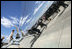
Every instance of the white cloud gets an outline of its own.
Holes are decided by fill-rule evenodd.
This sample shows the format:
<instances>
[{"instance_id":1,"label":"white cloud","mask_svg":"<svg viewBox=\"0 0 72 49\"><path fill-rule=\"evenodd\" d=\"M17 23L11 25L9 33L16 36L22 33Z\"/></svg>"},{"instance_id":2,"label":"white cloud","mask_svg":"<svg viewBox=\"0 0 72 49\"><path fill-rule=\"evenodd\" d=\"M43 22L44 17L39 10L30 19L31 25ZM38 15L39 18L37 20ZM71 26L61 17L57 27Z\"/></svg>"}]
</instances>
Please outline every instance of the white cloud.
<instances>
[{"instance_id":1,"label":"white cloud","mask_svg":"<svg viewBox=\"0 0 72 49\"><path fill-rule=\"evenodd\" d=\"M40 1L36 1L35 4L40 4L42 2Z\"/></svg>"},{"instance_id":2,"label":"white cloud","mask_svg":"<svg viewBox=\"0 0 72 49\"><path fill-rule=\"evenodd\" d=\"M3 37L8 38L9 36L2 34L1 35L1 39Z\"/></svg>"},{"instance_id":3,"label":"white cloud","mask_svg":"<svg viewBox=\"0 0 72 49\"><path fill-rule=\"evenodd\" d=\"M33 15L37 14L36 13L41 7L45 2L44 0L37 8L35 8Z\"/></svg>"},{"instance_id":4,"label":"white cloud","mask_svg":"<svg viewBox=\"0 0 72 49\"><path fill-rule=\"evenodd\" d=\"M9 17L12 19L12 23L15 24L19 24L19 19L15 17L11 17L13 16Z\"/></svg>"},{"instance_id":5,"label":"white cloud","mask_svg":"<svg viewBox=\"0 0 72 49\"><path fill-rule=\"evenodd\" d=\"M9 28L17 24L19 24L19 19L15 17L11 17L13 16L9 17L12 19L10 19L3 17L1 19L1 23L4 27Z\"/></svg>"},{"instance_id":6,"label":"white cloud","mask_svg":"<svg viewBox=\"0 0 72 49\"><path fill-rule=\"evenodd\" d=\"M5 27L9 28L15 25L19 24L20 26L24 26L23 25L28 17L30 15L25 16L27 17L20 17L20 19L16 18L17 17L10 16L11 19L10 19L3 17L1 19L1 24ZM29 21L28 19L27 23Z\"/></svg>"},{"instance_id":7,"label":"white cloud","mask_svg":"<svg viewBox=\"0 0 72 49\"><path fill-rule=\"evenodd\" d=\"M28 17L30 15L25 16L27 17L21 17L20 20L19 25L22 26L23 26L23 25Z\"/></svg>"},{"instance_id":8,"label":"white cloud","mask_svg":"<svg viewBox=\"0 0 72 49\"><path fill-rule=\"evenodd\" d=\"M1 34L1 38L5 36L6 35Z\"/></svg>"},{"instance_id":9,"label":"white cloud","mask_svg":"<svg viewBox=\"0 0 72 49\"><path fill-rule=\"evenodd\" d=\"M32 18L31 18L27 20L25 24L31 21Z\"/></svg>"},{"instance_id":10,"label":"white cloud","mask_svg":"<svg viewBox=\"0 0 72 49\"><path fill-rule=\"evenodd\" d=\"M19 26L21 25L23 17L20 17Z\"/></svg>"},{"instance_id":11,"label":"white cloud","mask_svg":"<svg viewBox=\"0 0 72 49\"><path fill-rule=\"evenodd\" d=\"M1 19L1 24L6 27L10 27L13 26L13 25L10 20L4 17L2 18Z\"/></svg>"},{"instance_id":12,"label":"white cloud","mask_svg":"<svg viewBox=\"0 0 72 49\"><path fill-rule=\"evenodd\" d=\"M36 1L35 4L38 4L39 1Z\"/></svg>"},{"instance_id":13,"label":"white cloud","mask_svg":"<svg viewBox=\"0 0 72 49\"><path fill-rule=\"evenodd\" d=\"M6 35L1 35L1 39L3 36L6 38L2 41L8 43L9 39L10 39L9 36Z\"/></svg>"}]
</instances>

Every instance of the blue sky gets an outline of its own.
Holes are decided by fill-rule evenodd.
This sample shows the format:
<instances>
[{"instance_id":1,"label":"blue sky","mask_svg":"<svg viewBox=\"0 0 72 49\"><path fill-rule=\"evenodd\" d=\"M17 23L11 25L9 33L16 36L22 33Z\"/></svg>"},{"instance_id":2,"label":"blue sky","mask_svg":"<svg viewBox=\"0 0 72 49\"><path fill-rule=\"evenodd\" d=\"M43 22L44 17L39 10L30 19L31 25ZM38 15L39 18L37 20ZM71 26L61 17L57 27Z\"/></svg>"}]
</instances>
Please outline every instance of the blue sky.
<instances>
[{"instance_id":1,"label":"blue sky","mask_svg":"<svg viewBox=\"0 0 72 49\"><path fill-rule=\"evenodd\" d=\"M54 1L49 2L51 1L1 1L1 37L2 35L8 37L10 34L12 29L15 29L16 30L17 29L13 26L15 25L19 26L25 33L26 31L26 30L31 28L33 24L34 25L38 19L39 18L41 17L43 13L48 9L46 8L50 8L49 7L53 2ZM15 34L18 32L15 31L14 38L15 36Z\"/></svg>"}]
</instances>

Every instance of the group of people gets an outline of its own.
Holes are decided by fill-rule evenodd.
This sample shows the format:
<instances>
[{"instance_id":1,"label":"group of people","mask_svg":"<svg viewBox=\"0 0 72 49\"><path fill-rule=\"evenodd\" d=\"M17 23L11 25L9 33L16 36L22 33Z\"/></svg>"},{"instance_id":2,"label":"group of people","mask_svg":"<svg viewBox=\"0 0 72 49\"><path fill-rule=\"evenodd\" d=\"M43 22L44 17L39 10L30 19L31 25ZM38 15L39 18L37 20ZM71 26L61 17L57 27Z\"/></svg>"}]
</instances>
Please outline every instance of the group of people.
<instances>
[{"instance_id":1,"label":"group of people","mask_svg":"<svg viewBox=\"0 0 72 49\"><path fill-rule=\"evenodd\" d=\"M16 27L17 34L16 35L15 40L13 37L15 30L12 30L8 38L9 38L8 42L6 47L10 45L10 44L14 44L14 42L20 42L23 38L25 35L23 31L21 30L23 29L17 29L19 28L15 25L14 27ZM2 35L1 42L1 47L5 45L6 44L2 41L6 38L3 36ZM19 31L20 30L21 34L21 35L20 37Z\"/></svg>"},{"instance_id":2,"label":"group of people","mask_svg":"<svg viewBox=\"0 0 72 49\"><path fill-rule=\"evenodd\" d=\"M34 34L39 35L43 32L39 31L41 30L36 27L40 26L41 28L45 26L46 28L47 26L47 25L43 23L43 19L39 19L37 23L33 26L32 27L32 28L28 30L28 33L32 35L33 33L34 35L32 36L34 36L36 35Z\"/></svg>"},{"instance_id":3,"label":"group of people","mask_svg":"<svg viewBox=\"0 0 72 49\"><path fill-rule=\"evenodd\" d=\"M14 42L18 42L19 43L23 38L24 36L25 38L25 35L23 31L21 30L23 29L18 28L15 24L14 28L15 26L17 33L15 39L13 37L15 30L12 30L10 34L8 42L6 47L12 44L14 44ZM35 37L35 34L38 35L42 34L41 33L41 31L33 26L31 29L29 29L27 34L32 35ZM43 23L41 19L38 21L37 27L38 26L40 25L42 29L43 26L45 26L47 25ZM5 39L4 35L1 39L1 47L6 43L3 43L4 38ZM20 29L21 35L20 37L19 31ZM21 36L22 36L22 37L21 38Z\"/></svg>"},{"instance_id":4,"label":"group of people","mask_svg":"<svg viewBox=\"0 0 72 49\"><path fill-rule=\"evenodd\" d=\"M59 8L61 6L63 6L65 9L68 5L63 2L65 1L55 1L57 2L53 4L46 12L45 16L44 16L38 20L39 21L35 24L38 26L34 27L34 25L31 29L27 30L28 32L28 34L33 35L33 36L39 35L43 32L39 31L41 30L36 28L39 26L42 28L43 26L47 27L47 25L43 23L43 20L47 21L45 20L51 21L51 18L49 18L54 12L59 11L60 11ZM11 44L16 41L19 42L22 40L25 35L23 31L21 30L23 29L19 29L16 25L13 27L16 27L17 35L16 33L16 38L15 39L13 38L14 32L16 30L12 30L10 35L9 38L10 39L9 42L9 44L12 40L13 42ZM4 35L1 39L1 47L5 44L2 42L5 38ZM20 30L22 37L20 37L19 30ZM37 35L35 35L35 34L36 34ZM17 39L18 39L18 40L17 41Z\"/></svg>"},{"instance_id":5,"label":"group of people","mask_svg":"<svg viewBox=\"0 0 72 49\"><path fill-rule=\"evenodd\" d=\"M52 5L50 6L52 7L48 7L50 8L46 11L45 15L46 14L45 18L46 17L45 19L48 20L47 18L48 18L55 13L61 12L60 11L59 7L62 6L63 6L65 10L67 6L68 8L68 4L65 3L65 1L54 1Z\"/></svg>"},{"instance_id":6,"label":"group of people","mask_svg":"<svg viewBox=\"0 0 72 49\"><path fill-rule=\"evenodd\" d=\"M48 27L47 26L47 25L43 23L43 19L44 21L44 23L47 19L50 23L51 19L50 17L49 19L50 16L56 12L59 13L57 12L61 12L60 11L59 7L62 6L65 8L68 7L68 4L65 3L65 1L54 1L54 3L50 6L52 7L48 7L50 8L46 11L45 15L40 18L37 23L36 22L37 27L33 27L29 30L28 30L30 33L31 34L35 32L42 33L41 32L39 29L36 28L39 26L42 28L44 26ZM37 33L35 33L35 34L36 34Z\"/></svg>"}]
</instances>

